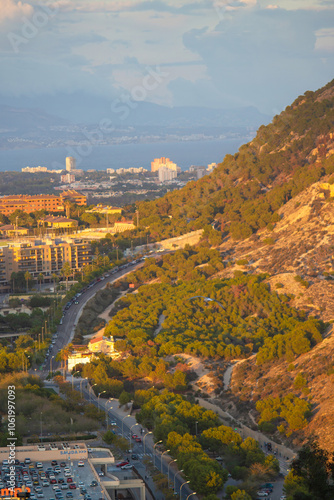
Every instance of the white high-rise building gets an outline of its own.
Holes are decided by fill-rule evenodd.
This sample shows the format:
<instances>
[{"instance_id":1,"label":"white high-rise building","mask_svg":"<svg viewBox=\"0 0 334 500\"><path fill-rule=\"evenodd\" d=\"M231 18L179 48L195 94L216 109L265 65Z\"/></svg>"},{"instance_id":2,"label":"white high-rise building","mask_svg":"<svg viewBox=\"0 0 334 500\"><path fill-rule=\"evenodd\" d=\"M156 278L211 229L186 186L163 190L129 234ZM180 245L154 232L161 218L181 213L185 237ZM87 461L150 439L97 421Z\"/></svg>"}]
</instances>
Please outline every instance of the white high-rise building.
<instances>
[{"instance_id":1,"label":"white high-rise building","mask_svg":"<svg viewBox=\"0 0 334 500\"><path fill-rule=\"evenodd\" d=\"M76 170L76 159L73 157L66 157L66 170L67 172L71 172L75 170Z\"/></svg>"}]
</instances>

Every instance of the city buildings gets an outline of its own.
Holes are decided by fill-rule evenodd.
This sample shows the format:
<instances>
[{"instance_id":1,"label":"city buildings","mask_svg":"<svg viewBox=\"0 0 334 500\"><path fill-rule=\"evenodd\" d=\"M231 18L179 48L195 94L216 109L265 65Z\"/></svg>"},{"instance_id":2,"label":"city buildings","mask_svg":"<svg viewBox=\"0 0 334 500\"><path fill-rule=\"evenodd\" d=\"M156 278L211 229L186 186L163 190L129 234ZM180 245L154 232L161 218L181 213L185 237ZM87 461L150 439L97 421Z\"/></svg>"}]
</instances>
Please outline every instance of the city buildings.
<instances>
[{"instance_id":1,"label":"city buildings","mask_svg":"<svg viewBox=\"0 0 334 500\"><path fill-rule=\"evenodd\" d=\"M61 182L65 184L69 184L73 182L75 182L75 175L72 174L72 173L69 173L61 175Z\"/></svg>"},{"instance_id":2,"label":"city buildings","mask_svg":"<svg viewBox=\"0 0 334 500\"><path fill-rule=\"evenodd\" d=\"M43 274L44 278L51 278L53 274L59 274L65 262L68 262L73 272L77 271L81 271L83 267L91 263L92 259L90 242L81 239L59 238L48 238L44 239L24 240L9 243L5 246L0 247L0 286L9 285L12 273L16 273L21 271L30 273L32 277L36 277L40 274Z\"/></svg>"},{"instance_id":3,"label":"city buildings","mask_svg":"<svg viewBox=\"0 0 334 500\"><path fill-rule=\"evenodd\" d=\"M66 165L66 171L68 172L72 172L76 170L76 159L73 157L66 157L65 163Z\"/></svg>"},{"instance_id":4,"label":"city buildings","mask_svg":"<svg viewBox=\"0 0 334 500\"><path fill-rule=\"evenodd\" d=\"M31 173L40 173L42 172L55 174L59 174L63 171L61 170L50 170L46 167L39 166L35 167L30 167L28 166L21 169L22 172Z\"/></svg>"},{"instance_id":5,"label":"city buildings","mask_svg":"<svg viewBox=\"0 0 334 500\"><path fill-rule=\"evenodd\" d=\"M169 158L161 157L162 158L157 158L152 161L151 164L151 171L153 172L157 172L160 168L164 167L174 171L177 173L181 173L181 168L175 163L170 160Z\"/></svg>"},{"instance_id":6,"label":"city buildings","mask_svg":"<svg viewBox=\"0 0 334 500\"><path fill-rule=\"evenodd\" d=\"M159 182L163 182L170 181L176 178L177 176L177 171L175 170L170 169L167 167L163 166L158 169L158 176Z\"/></svg>"},{"instance_id":7,"label":"city buildings","mask_svg":"<svg viewBox=\"0 0 334 500\"><path fill-rule=\"evenodd\" d=\"M17 210L21 210L27 213L29 213L40 210L44 210L48 212L60 212L64 211L64 203L68 200L78 205L87 205L87 200L86 196L74 190L69 190L67 191L63 191L59 196L46 194L36 195L21 195L7 196L0 198L0 212L6 216L10 215Z\"/></svg>"},{"instance_id":8,"label":"city buildings","mask_svg":"<svg viewBox=\"0 0 334 500\"><path fill-rule=\"evenodd\" d=\"M75 227L78 225L78 221L73 219L70 219L66 217L56 217L52 215L48 215L50 216L45 216L42 218L38 220L38 225L41 226L53 228L66 228ZM1 231L1 226L0 229Z\"/></svg>"},{"instance_id":9,"label":"city buildings","mask_svg":"<svg viewBox=\"0 0 334 500\"><path fill-rule=\"evenodd\" d=\"M98 353L102 353L109 357L115 358L119 357L119 353L115 349L115 343L113 337L105 337L104 335L105 327L95 334L90 340L87 346L73 346L74 350L68 355L67 364L67 369L70 373L78 364L84 364L88 363L94 359Z\"/></svg>"}]
</instances>

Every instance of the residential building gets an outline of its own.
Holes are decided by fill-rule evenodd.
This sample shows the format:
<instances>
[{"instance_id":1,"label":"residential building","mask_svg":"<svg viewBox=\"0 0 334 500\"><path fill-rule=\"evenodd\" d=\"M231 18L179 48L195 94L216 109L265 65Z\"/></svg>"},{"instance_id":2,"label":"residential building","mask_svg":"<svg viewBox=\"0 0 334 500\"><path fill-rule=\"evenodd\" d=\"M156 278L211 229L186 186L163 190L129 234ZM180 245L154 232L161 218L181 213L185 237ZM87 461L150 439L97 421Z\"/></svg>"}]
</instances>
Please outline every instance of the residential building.
<instances>
[{"instance_id":1,"label":"residential building","mask_svg":"<svg viewBox=\"0 0 334 500\"><path fill-rule=\"evenodd\" d=\"M181 172L181 168L175 163L170 160L169 158L161 157L162 158L157 158L152 161L151 164L151 171L153 172L157 172L160 168L165 167L171 170L173 170L179 173Z\"/></svg>"},{"instance_id":2,"label":"residential building","mask_svg":"<svg viewBox=\"0 0 334 500\"><path fill-rule=\"evenodd\" d=\"M87 197L81 193L73 189L71 190L63 191L60 195L63 201L69 200L70 201L80 206L84 206L87 205Z\"/></svg>"},{"instance_id":3,"label":"residential building","mask_svg":"<svg viewBox=\"0 0 334 500\"><path fill-rule=\"evenodd\" d=\"M73 182L75 182L75 175L71 173L69 173L61 175L61 182L65 184L69 184Z\"/></svg>"},{"instance_id":4,"label":"residential building","mask_svg":"<svg viewBox=\"0 0 334 500\"><path fill-rule=\"evenodd\" d=\"M9 283L13 272L28 271L33 277L37 277L41 272L45 278L51 277L53 273L58 275L65 262L69 263L73 272L77 271L81 271L84 266L90 264L92 259L91 248L90 244L86 241L81 239L60 238L37 239L26 241L11 242L7 245L0 248L0 285L5 285Z\"/></svg>"},{"instance_id":5,"label":"residential building","mask_svg":"<svg viewBox=\"0 0 334 500\"><path fill-rule=\"evenodd\" d=\"M66 217L62 217L60 216L56 217L52 215L48 215L50 216L45 216L41 219L38 220L38 225L41 226L55 228L64 228L75 227L78 225L78 221L73 219L70 219ZM1 226L0 229L1 231Z\"/></svg>"},{"instance_id":6,"label":"residential building","mask_svg":"<svg viewBox=\"0 0 334 500\"><path fill-rule=\"evenodd\" d=\"M0 226L0 235L4 237L9 237L27 235L29 231L27 228L19 227L12 225L8 224L10 225L6 225Z\"/></svg>"},{"instance_id":7,"label":"residential building","mask_svg":"<svg viewBox=\"0 0 334 500\"><path fill-rule=\"evenodd\" d=\"M76 170L76 159L73 157L66 157L65 164L66 162L66 171L68 172L72 172Z\"/></svg>"},{"instance_id":8,"label":"residential building","mask_svg":"<svg viewBox=\"0 0 334 500\"><path fill-rule=\"evenodd\" d=\"M49 195L14 195L12 196L7 196L0 198L0 213L1 213L7 216L14 212L18 209L23 211L27 213L33 212L39 210L45 210L49 212L60 212L64 210L63 200L61 196Z\"/></svg>"},{"instance_id":9,"label":"residential building","mask_svg":"<svg viewBox=\"0 0 334 500\"><path fill-rule=\"evenodd\" d=\"M164 166L158 169L158 174L159 182L163 182L170 181L176 178L177 176L177 171L170 169Z\"/></svg>"}]
</instances>

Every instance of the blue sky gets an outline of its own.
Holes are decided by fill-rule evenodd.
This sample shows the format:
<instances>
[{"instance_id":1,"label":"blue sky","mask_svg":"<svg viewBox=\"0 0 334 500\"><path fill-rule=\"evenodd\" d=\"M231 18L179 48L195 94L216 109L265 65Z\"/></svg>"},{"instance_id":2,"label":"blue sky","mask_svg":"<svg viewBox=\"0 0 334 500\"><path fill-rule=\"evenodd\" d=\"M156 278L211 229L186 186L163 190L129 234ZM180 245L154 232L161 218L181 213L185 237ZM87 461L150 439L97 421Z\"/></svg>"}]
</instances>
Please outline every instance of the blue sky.
<instances>
[{"instance_id":1,"label":"blue sky","mask_svg":"<svg viewBox=\"0 0 334 500\"><path fill-rule=\"evenodd\" d=\"M252 105L271 116L288 106L300 93L319 88L333 78L334 58L334 2L330 0L196 0L123 0L58 0L50 2L30 0L1 0L0 19L0 46L1 68L0 94L13 96L50 94L80 90L112 99L127 92L137 98L169 106L193 105L226 108Z\"/></svg>"}]
</instances>

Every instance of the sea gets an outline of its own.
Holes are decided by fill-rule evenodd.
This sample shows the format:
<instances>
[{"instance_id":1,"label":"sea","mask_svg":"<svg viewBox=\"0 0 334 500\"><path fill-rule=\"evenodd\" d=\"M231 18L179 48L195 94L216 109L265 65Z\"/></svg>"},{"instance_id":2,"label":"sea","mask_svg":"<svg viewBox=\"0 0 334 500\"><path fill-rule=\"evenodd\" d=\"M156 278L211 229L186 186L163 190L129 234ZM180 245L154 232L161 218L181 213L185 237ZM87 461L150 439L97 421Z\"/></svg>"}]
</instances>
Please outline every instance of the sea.
<instances>
[{"instance_id":1,"label":"sea","mask_svg":"<svg viewBox=\"0 0 334 500\"><path fill-rule=\"evenodd\" d=\"M51 169L65 169L65 157L70 156L76 157L76 168L86 171L92 169L99 170L137 167L142 167L150 171L151 163L154 158L167 157L178 165L183 171L188 170L191 165L202 165L206 166L211 163L220 163L226 154L234 154L240 146L252 139L248 138L170 142L152 143L139 143L115 145L105 145L93 146L89 143L78 146L72 146L57 148L48 148L0 150L0 171L18 171L27 166L31 167L42 166Z\"/></svg>"}]
</instances>

